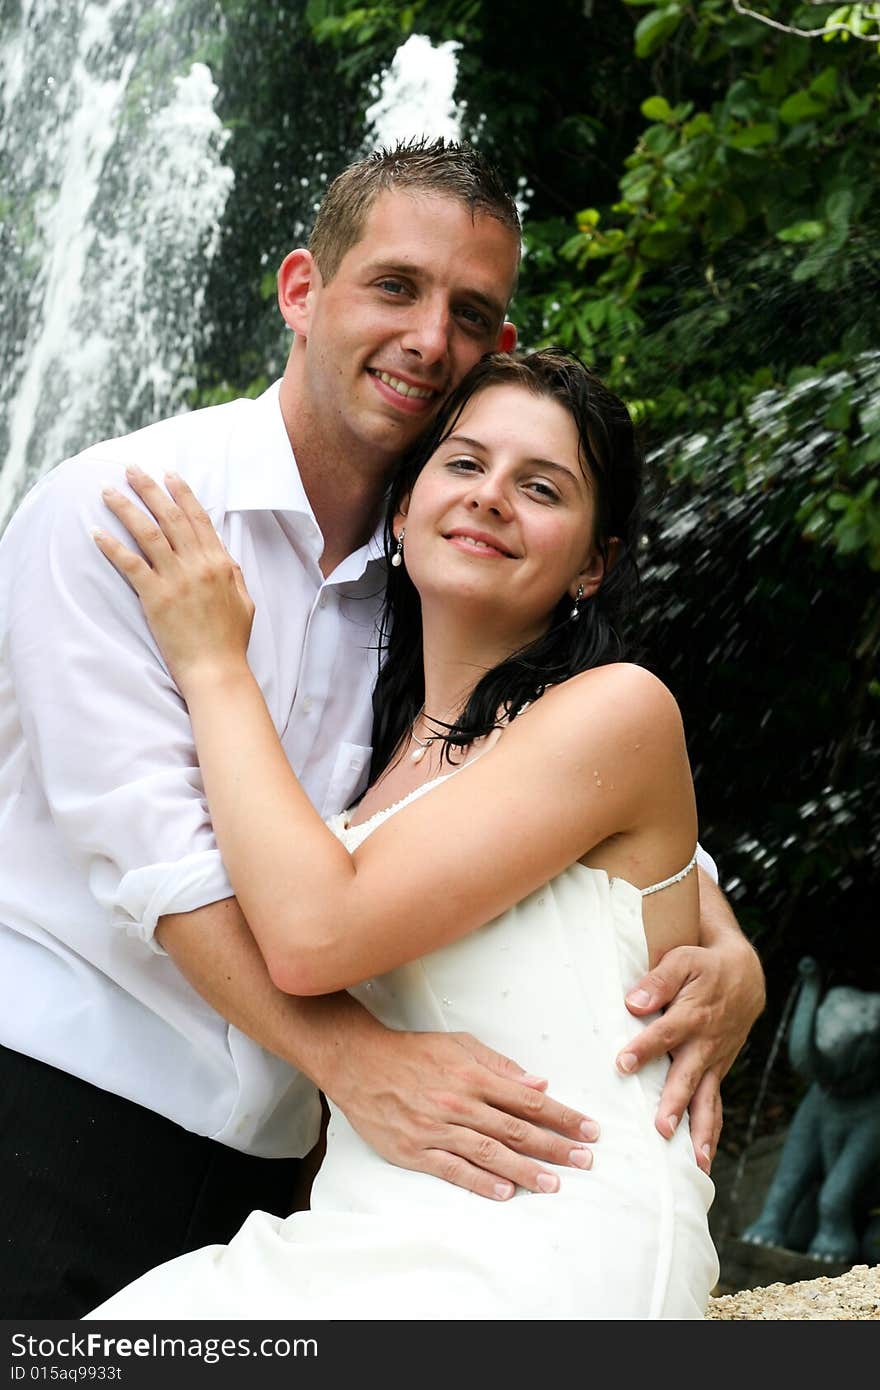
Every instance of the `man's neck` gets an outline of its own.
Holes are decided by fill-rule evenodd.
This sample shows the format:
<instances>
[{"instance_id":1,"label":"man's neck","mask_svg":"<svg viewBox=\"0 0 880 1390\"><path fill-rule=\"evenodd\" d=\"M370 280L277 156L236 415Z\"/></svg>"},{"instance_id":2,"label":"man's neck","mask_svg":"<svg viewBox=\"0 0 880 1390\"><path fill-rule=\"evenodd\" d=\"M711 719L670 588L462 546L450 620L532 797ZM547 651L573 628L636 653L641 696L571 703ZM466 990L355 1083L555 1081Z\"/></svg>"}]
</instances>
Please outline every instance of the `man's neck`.
<instances>
[{"instance_id":1,"label":"man's neck","mask_svg":"<svg viewBox=\"0 0 880 1390\"><path fill-rule=\"evenodd\" d=\"M324 540L320 569L327 578L347 556L364 545L374 533L382 514L387 486L394 462L381 455L371 459L354 443L336 439L325 425L311 417L307 408L288 383L283 382L281 397L282 413L303 486Z\"/></svg>"}]
</instances>

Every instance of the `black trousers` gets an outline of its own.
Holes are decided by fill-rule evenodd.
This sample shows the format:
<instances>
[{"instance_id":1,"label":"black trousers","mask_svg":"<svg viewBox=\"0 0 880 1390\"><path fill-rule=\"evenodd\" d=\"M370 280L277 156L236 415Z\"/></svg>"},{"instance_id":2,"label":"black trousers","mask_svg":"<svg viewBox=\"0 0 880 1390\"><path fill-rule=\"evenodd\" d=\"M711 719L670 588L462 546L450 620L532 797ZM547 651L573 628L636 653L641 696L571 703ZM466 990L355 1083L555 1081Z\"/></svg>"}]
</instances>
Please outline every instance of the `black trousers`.
<instances>
[{"instance_id":1,"label":"black trousers","mask_svg":"<svg viewBox=\"0 0 880 1390\"><path fill-rule=\"evenodd\" d=\"M0 1318L78 1318L152 1266L203 1245L228 1241L252 1209L288 1215L295 1203L301 1161L258 1159L191 1133L144 1108L30 1058L0 1046Z\"/></svg>"}]
</instances>

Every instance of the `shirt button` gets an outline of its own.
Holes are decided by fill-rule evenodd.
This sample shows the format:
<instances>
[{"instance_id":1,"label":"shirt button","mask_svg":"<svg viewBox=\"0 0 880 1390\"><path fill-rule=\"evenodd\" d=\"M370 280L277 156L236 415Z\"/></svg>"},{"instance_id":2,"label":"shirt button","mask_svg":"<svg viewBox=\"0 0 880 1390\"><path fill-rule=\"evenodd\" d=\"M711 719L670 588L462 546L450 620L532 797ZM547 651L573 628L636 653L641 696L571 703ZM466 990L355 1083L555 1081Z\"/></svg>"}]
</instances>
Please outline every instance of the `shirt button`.
<instances>
[{"instance_id":1,"label":"shirt button","mask_svg":"<svg viewBox=\"0 0 880 1390\"><path fill-rule=\"evenodd\" d=\"M321 594L319 601L319 605L318 605L320 609L326 609L328 602L328 596L326 592Z\"/></svg>"},{"instance_id":2,"label":"shirt button","mask_svg":"<svg viewBox=\"0 0 880 1390\"><path fill-rule=\"evenodd\" d=\"M313 705L313 701L311 697L306 696L303 700L302 705L303 713L308 714L311 712Z\"/></svg>"}]
</instances>

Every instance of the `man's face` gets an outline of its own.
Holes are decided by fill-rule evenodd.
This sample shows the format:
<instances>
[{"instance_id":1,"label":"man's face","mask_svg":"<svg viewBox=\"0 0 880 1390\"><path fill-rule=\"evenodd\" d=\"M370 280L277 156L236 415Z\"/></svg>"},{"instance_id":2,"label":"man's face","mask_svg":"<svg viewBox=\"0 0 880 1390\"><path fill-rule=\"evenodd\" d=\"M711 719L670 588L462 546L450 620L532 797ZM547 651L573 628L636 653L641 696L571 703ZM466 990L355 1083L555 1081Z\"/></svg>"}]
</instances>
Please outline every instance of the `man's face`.
<instances>
[{"instance_id":1,"label":"man's face","mask_svg":"<svg viewBox=\"0 0 880 1390\"><path fill-rule=\"evenodd\" d=\"M486 351L514 346L515 330L503 320L519 261L517 236L496 219L479 213L473 220L466 206L450 197L397 191L381 193L370 211L360 240L347 252L331 282L324 284L316 267L308 297L303 387L313 416L341 442L395 457L423 429L447 394Z\"/></svg>"}]
</instances>

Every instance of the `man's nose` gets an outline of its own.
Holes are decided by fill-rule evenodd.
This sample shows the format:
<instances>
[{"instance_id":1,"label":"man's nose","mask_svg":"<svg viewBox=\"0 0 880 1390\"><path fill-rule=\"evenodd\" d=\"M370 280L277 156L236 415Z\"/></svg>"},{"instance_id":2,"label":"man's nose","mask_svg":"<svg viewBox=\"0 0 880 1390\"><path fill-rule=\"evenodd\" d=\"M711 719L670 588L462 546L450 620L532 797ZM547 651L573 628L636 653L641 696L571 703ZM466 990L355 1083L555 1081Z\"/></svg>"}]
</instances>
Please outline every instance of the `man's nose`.
<instances>
[{"instance_id":1,"label":"man's nose","mask_svg":"<svg viewBox=\"0 0 880 1390\"><path fill-rule=\"evenodd\" d=\"M449 352L451 318L448 306L435 301L424 301L414 307L402 341L403 349L414 355L426 366L431 366L444 362Z\"/></svg>"}]
</instances>

